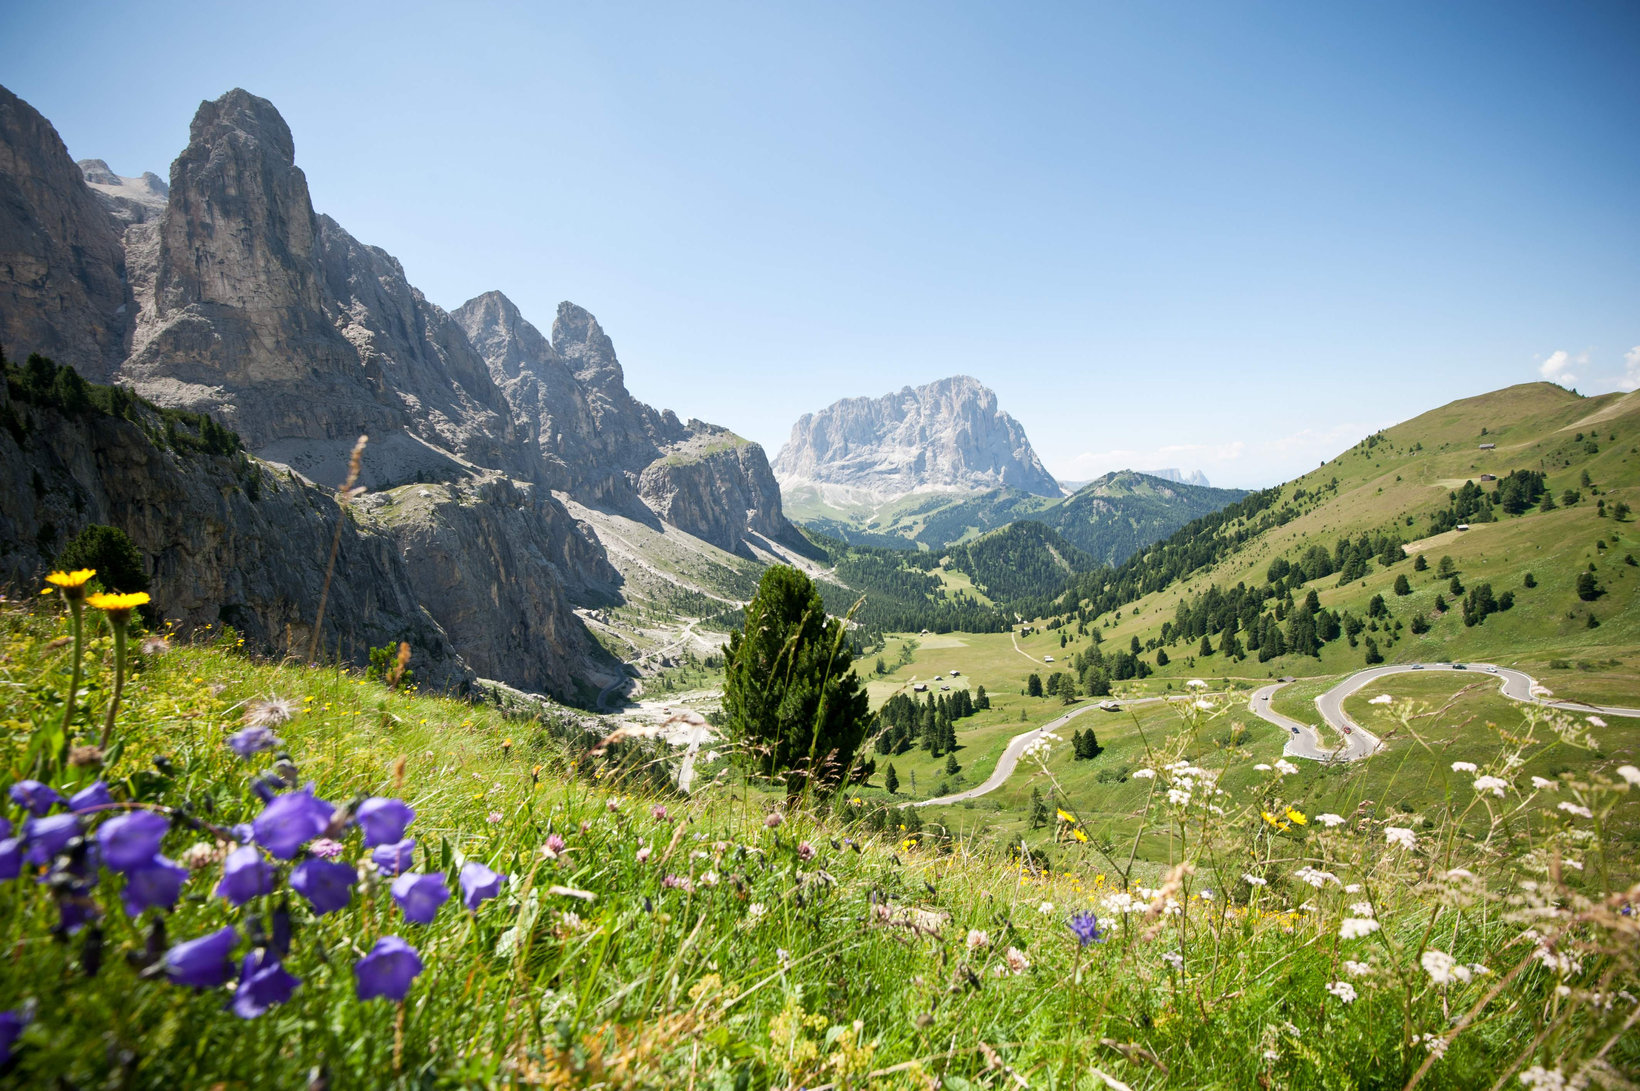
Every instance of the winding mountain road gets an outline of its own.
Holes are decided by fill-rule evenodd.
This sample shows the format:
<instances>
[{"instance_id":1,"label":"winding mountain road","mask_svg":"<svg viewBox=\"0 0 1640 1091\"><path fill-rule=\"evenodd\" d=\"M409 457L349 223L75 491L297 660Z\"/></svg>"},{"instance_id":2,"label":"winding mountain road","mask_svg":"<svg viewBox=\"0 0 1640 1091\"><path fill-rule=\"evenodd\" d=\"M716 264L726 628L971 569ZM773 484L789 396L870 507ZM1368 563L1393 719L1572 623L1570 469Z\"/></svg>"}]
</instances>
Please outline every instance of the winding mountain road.
<instances>
[{"instance_id":1,"label":"winding mountain road","mask_svg":"<svg viewBox=\"0 0 1640 1091\"><path fill-rule=\"evenodd\" d=\"M1485 663L1458 665L1444 663L1391 665L1368 668L1351 675L1315 699L1321 718L1345 740L1339 747L1325 748L1315 728L1271 709L1272 696L1287 682L1263 686L1251 694L1247 709L1259 718L1281 728L1286 734L1285 756L1325 762L1362 760L1384 747L1382 741L1347 715L1343 708L1344 700L1374 681L1390 675L1426 671L1451 671L1498 678L1504 695L1512 700L1581 713L1640 718L1640 709L1534 697L1535 680L1522 672ZM911 806L949 805L994 792L1011 777L1025 751L1040 738L1101 705L1096 702L1075 709L1042 726L1012 737L990 776L978 786L960 792L905 804ZM1123 708L1163 702L1166 698L1154 697L1116 701Z\"/></svg>"},{"instance_id":2,"label":"winding mountain road","mask_svg":"<svg viewBox=\"0 0 1640 1091\"><path fill-rule=\"evenodd\" d=\"M1640 708L1596 705L1582 702L1546 699L1534 695L1535 680L1523 672L1486 663L1463 664L1437 663L1375 666L1353 674L1314 699L1322 719L1340 734L1344 744L1332 749L1324 749L1314 728L1273 711L1269 703L1282 683L1262 687L1253 694L1248 707L1253 714L1289 732L1285 755L1323 761L1355 761L1369 756L1383 746L1382 742L1349 716L1342 707L1346 699L1374 681L1392 675L1429 671L1455 672L1499 679L1503 696L1515 701L1574 712L1640 718Z\"/></svg>"},{"instance_id":3,"label":"winding mountain road","mask_svg":"<svg viewBox=\"0 0 1640 1091\"><path fill-rule=\"evenodd\" d=\"M1042 726L1015 736L1010 740L990 777L976 787L952 794L906 804L912 806L945 805L979 797L997 789L1012 775L1025 751L1043 736L1063 726L1076 717L1101 708L1097 702L1077 708ZM1164 698L1153 697L1116 701L1124 708L1162 702Z\"/></svg>"}]
</instances>

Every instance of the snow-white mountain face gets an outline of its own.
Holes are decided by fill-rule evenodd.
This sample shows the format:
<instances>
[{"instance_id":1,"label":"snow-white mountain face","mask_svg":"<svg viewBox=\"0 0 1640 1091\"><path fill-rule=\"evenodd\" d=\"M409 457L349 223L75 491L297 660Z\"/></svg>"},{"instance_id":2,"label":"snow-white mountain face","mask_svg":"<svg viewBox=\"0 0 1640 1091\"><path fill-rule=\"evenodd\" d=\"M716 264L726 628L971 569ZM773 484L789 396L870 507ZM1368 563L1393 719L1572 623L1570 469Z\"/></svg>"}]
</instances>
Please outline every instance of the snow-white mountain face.
<instances>
[{"instance_id":1,"label":"snow-white mountain face","mask_svg":"<svg viewBox=\"0 0 1640 1091\"><path fill-rule=\"evenodd\" d=\"M813 486L824 492L842 491L884 499L921 491L983 491L1007 486L1039 495L1058 497L1062 492L1032 448L1021 424L998 407L995 393L971 377L957 376L876 398L849 398L799 419L773 464L774 471L783 488Z\"/></svg>"}]
</instances>

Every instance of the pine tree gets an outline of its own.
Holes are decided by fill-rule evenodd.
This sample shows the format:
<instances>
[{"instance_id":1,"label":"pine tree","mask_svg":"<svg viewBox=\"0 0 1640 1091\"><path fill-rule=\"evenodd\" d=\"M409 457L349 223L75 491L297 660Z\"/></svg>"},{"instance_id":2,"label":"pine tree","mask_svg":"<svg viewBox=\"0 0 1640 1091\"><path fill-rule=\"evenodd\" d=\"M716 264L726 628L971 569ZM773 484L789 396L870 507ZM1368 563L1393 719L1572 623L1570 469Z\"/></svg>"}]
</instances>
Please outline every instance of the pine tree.
<instances>
[{"instance_id":1,"label":"pine tree","mask_svg":"<svg viewBox=\"0 0 1640 1091\"><path fill-rule=\"evenodd\" d=\"M899 780L895 766L891 762L887 767L884 782L885 790L890 794L897 794L899 789Z\"/></svg>"},{"instance_id":2,"label":"pine tree","mask_svg":"<svg viewBox=\"0 0 1640 1091\"><path fill-rule=\"evenodd\" d=\"M1034 697L1043 697L1043 686L1041 678L1038 674L1033 672L1028 676L1027 683L1027 696Z\"/></svg>"},{"instance_id":3,"label":"pine tree","mask_svg":"<svg viewBox=\"0 0 1640 1091\"><path fill-rule=\"evenodd\" d=\"M1213 653L1213 648L1210 636L1205 633L1202 638L1198 653L1199 657L1210 657Z\"/></svg>"},{"instance_id":4,"label":"pine tree","mask_svg":"<svg viewBox=\"0 0 1640 1091\"><path fill-rule=\"evenodd\" d=\"M947 758L945 765L945 773L948 775L956 775L960 770L960 766L954 754L950 754Z\"/></svg>"},{"instance_id":5,"label":"pine tree","mask_svg":"<svg viewBox=\"0 0 1640 1091\"><path fill-rule=\"evenodd\" d=\"M1051 814L1046 802L1042 797L1040 788L1033 788L1030 804L1029 817L1029 823L1032 829L1042 828L1049 824Z\"/></svg>"},{"instance_id":6,"label":"pine tree","mask_svg":"<svg viewBox=\"0 0 1640 1091\"><path fill-rule=\"evenodd\" d=\"M991 707L989 698L983 685L977 687L975 703L975 707L982 710L988 709Z\"/></svg>"},{"instance_id":7,"label":"pine tree","mask_svg":"<svg viewBox=\"0 0 1640 1091\"><path fill-rule=\"evenodd\" d=\"M1411 594L1411 586L1404 572L1397 576L1393 586L1394 593L1398 596L1405 596Z\"/></svg>"}]
</instances>

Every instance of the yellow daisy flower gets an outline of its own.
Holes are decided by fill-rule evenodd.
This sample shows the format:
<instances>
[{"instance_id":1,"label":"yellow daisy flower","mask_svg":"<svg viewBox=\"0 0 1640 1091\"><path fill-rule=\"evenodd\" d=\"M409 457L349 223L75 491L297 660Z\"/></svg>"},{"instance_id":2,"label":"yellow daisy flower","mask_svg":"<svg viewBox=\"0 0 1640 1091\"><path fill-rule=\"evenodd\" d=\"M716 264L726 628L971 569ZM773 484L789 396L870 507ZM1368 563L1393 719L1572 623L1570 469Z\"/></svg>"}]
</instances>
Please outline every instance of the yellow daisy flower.
<instances>
[{"instance_id":1,"label":"yellow daisy flower","mask_svg":"<svg viewBox=\"0 0 1640 1091\"><path fill-rule=\"evenodd\" d=\"M120 621L127 619L134 608L147 604L151 601L149 594L145 592L133 593L100 593L89 595L86 602L93 607L102 610L113 620Z\"/></svg>"},{"instance_id":2,"label":"yellow daisy flower","mask_svg":"<svg viewBox=\"0 0 1640 1091\"><path fill-rule=\"evenodd\" d=\"M1306 817L1302 812L1290 807L1285 810L1286 817L1294 824L1299 825L1304 825L1308 822Z\"/></svg>"},{"instance_id":3,"label":"yellow daisy flower","mask_svg":"<svg viewBox=\"0 0 1640 1091\"><path fill-rule=\"evenodd\" d=\"M58 571L47 574L46 581L50 584L61 589L83 588L96 573L96 569L80 569L72 572Z\"/></svg>"}]
</instances>

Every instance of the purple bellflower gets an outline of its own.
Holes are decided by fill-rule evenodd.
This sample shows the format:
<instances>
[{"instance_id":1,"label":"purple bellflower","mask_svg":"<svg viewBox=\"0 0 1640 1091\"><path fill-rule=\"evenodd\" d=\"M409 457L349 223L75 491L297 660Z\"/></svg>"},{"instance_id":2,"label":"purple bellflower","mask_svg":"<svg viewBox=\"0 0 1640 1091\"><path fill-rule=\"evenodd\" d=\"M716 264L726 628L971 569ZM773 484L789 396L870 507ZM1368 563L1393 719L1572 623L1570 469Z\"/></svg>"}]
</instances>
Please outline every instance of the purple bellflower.
<instances>
[{"instance_id":1,"label":"purple bellflower","mask_svg":"<svg viewBox=\"0 0 1640 1091\"><path fill-rule=\"evenodd\" d=\"M84 814L112 806L114 802L105 782L99 780L69 797L68 808L72 813Z\"/></svg>"},{"instance_id":2,"label":"purple bellflower","mask_svg":"<svg viewBox=\"0 0 1640 1091\"><path fill-rule=\"evenodd\" d=\"M362 802L357 809L355 817L364 830L366 848L402 841L407 826L415 817L415 810L397 798L372 797Z\"/></svg>"},{"instance_id":3,"label":"purple bellflower","mask_svg":"<svg viewBox=\"0 0 1640 1091\"><path fill-rule=\"evenodd\" d=\"M233 971L231 954L238 937L233 927L227 926L197 939L177 944L167 951L164 958L166 972L171 981L177 984L197 988L209 988L221 986L229 980Z\"/></svg>"},{"instance_id":4,"label":"purple bellflower","mask_svg":"<svg viewBox=\"0 0 1640 1091\"><path fill-rule=\"evenodd\" d=\"M23 829L23 839L28 845L27 861L34 864L46 864L81 832L80 819L71 814L26 819Z\"/></svg>"},{"instance_id":5,"label":"purple bellflower","mask_svg":"<svg viewBox=\"0 0 1640 1091\"><path fill-rule=\"evenodd\" d=\"M273 868L263 858L256 846L246 845L232 851L225 860L223 877L214 892L234 906L242 906L254 897L271 892L273 885Z\"/></svg>"},{"instance_id":6,"label":"purple bellflower","mask_svg":"<svg viewBox=\"0 0 1640 1091\"><path fill-rule=\"evenodd\" d=\"M187 869L162 856L155 855L147 864L127 870L122 898L127 916L138 917L146 908L162 908L168 910L174 907L180 895L182 886L190 874Z\"/></svg>"},{"instance_id":7,"label":"purple bellflower","mask_svg":"<svg viewBox=\"0 0 1640 1091\"><path fill-rule=\"evenodd\" d=\"M251 725L226 737L227 744L241 759L248 759L257 753L272 749L282 744L282 740L276 736L266 725Z\"/></svg>"},{"instance_id":8,"label":"purple bellflower","mask_svg":"<svg viewBox=\"0 0 1640 1091\"><path fill-rule=\"evenodd\" d=\"M432 922L440 906L450 898L450 892L443 875L410 872L399 876L391 885L391 893L400 906L407 921L419 924L428 924Z\"/></svg>"},{"instance_id":9,"label":"purple bellflower","mask_svg":"<svg viewBox=\"0 0 1640 1091\"><path fill-rule=\"evenodd\" d=\"M256 840L274 856L284 860L292 859L304 843L326 832L334 810L330 804L315 797L311 784L299 790L276 796L252 823Z\"/></svg>"},{"instance_id":10,"label":"purple bellflower","mask_svg":"<svg viewBox=\"0 0 1640 1091\"><path fill-rule=\"evenodd\" d=\"M253 1019L261 1015L271 1006L288 1001L295 988L301 984L300 980L285 970L277 957L270 950L260 949L246 956L242 964L240 980L230 1007L241 1019Z\"/></svg>"},{"instance_id":11,"label":"purple bellflower","mask_svg":"<svg viewBox=\"0 0 1640 1091\"><path fill-rule=\"evenodd\" d=\"M465 906L474 912L485 901L498 895L507 876L496 872L484 865L476 862L469 862L464 864L459 875L459 880Z\"/></svg>"},{"instance_id":12,"label":"purple bellflower","mask_svg":"<svg viewBox=\"0 0 1640 1091\"><path fill-rule=\"evenodd\" d=\"M352 865L331 862L320 859L307 859L297 865L290 876L289 885L308 900L317 914L324 915L347 906L351 896L351 889L358 877Z\"/></svg>"},{"instance_id":13,"label":"purple bellflower","mask_svg":"<svg viewBox=\"0 0 1640 1091\"><path fill-rule=\"evenodd\" d=\"M139 810L117 816L104 822L98 827L97 836L105 862L112 870L123 872L146 864L155 857L171 824L166 818L151 811Z\"/></svg>"},{"instance_id":14,"label":"purple bellflower","mask_svg":"<svg viewBox=\"0 0 1640 1091\"><path fill-rule=\"evenodd\" d=\"M31 780L23 780L12 785L9 790L9 795L13 802L27 809L35 818L44 817L53 807L64 803L62 796L55 790L39 781Z\"/></svg>"},{"instance_id":15,"label":"purple bellflower","mask_svg":"<svg viewBox=\"0 0 1640 1091\"><path fill-rule=\"evenodd\" d=\"M413 839L406 839L395 844L385 844L374 849L371 858L376 867L385 874L395 876L402 874L413 865L413 852L417 842Z\"/></svg>"},{"instance_id":16,"label":"purple bellflower","mask_svg":"<svg viewBox=\"0 0 1640 1091\"><path fill-rule=\"evenodd\" d=\"M423 971L423 963L415 949L400 937L387 936L377 941L371 951L354 965L358 998L362 1000L381 997L396 1001L403 1001L413 981Z\"/></svg>"}]
</instances>

